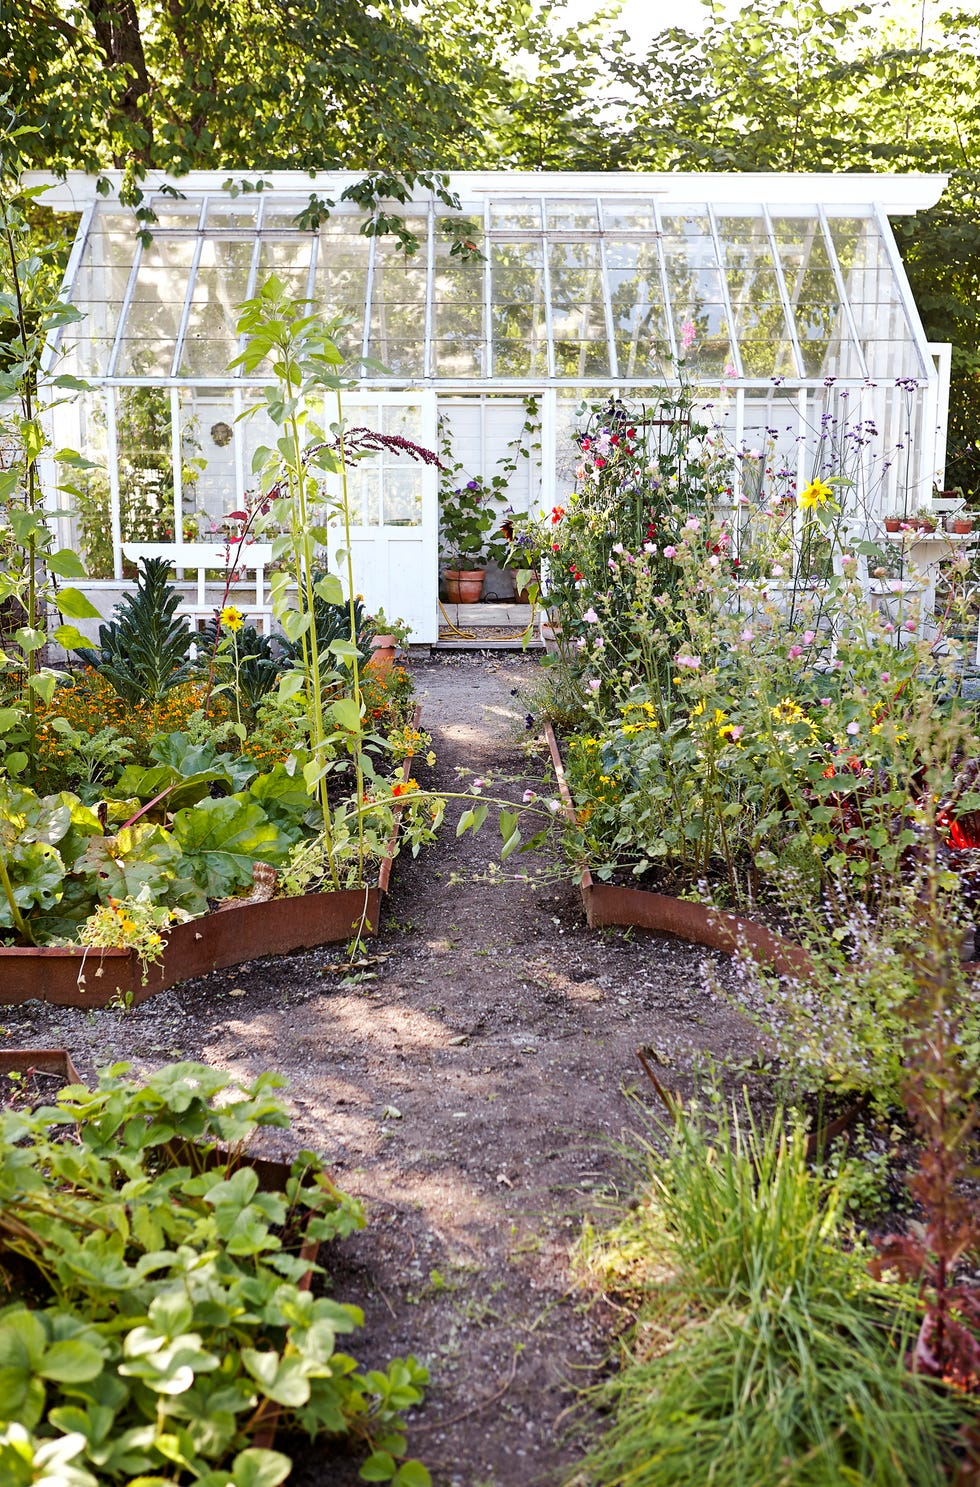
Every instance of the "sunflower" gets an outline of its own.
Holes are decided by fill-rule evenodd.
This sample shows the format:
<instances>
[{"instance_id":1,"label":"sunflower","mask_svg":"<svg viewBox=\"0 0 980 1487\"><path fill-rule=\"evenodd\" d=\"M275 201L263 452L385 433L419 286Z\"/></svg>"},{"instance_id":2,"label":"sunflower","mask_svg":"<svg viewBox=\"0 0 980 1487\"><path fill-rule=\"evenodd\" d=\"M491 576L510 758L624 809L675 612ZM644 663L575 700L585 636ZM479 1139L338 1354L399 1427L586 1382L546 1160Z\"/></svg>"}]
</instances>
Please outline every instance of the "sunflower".
<instances>
[{"instance_id":1,"label":"sunflower","mask_svg":"<svg viewBox=\"0 0 980 1487\"><path fill-rule=\"evenodd\" d=\"M831 499L832 493L831 487L819 479L814 479L799 493L798 502L801 508L811 510L825 503Z\"/></svg>"},{"instance_id":2,"label":"sunflower","mask_svg":"<svg viewBox=\"0 0 980 1487\"><path fill-rule=\"evenodd\" d=\"M241 629L244 623L244 618L241 612L235 606L229 605L220 610L219 621L221 627L235 633Z\"/></svg>"}]
</instances>

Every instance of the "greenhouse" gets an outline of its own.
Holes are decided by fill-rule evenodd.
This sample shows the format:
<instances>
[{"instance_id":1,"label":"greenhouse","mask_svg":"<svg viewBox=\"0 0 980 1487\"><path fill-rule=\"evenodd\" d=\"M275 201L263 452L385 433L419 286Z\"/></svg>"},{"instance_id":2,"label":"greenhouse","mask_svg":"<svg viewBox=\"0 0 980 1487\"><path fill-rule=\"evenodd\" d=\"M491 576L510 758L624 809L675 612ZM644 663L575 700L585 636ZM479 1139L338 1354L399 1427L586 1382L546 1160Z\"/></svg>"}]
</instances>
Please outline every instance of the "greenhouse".
<instances>
[{"instance_id":1,"label":"greenhouse","mask_svg":"<svg viewBox=\"0 0 980 1487\"><path fill-rule=\"evenodd\" d=\"M934 205L945 184L941 175L465 174L449 178L458 209L432 194L384 209L402 218L410 244L341 196L355 178L281 173L234 192L217 172L150 182L153 221L147 232L117 197L117 176L104 197L83 174L52 183L46 204L81 216L65 290L84 318L65 329L47 368L83 378L88 389L55 409L56 440L94 463L79 478L72 512L60 515L62 541L85 554L94 602L106 614L145 548L170 549L181 578L199 581L199 609L206 612L208 563L229 534L226 518L248 501L254 449L273 442L261 416L241 417L260 397L262 379L228 368L243 347L236 332L237 308L274 273L300 301L346 320L339 341L357 390L346 397L345 418L437 450L468 478L491 479L501 460L514 466L506 497L513 510L548 509L575 485L575 436L591 408L619 400L629 410L644 408L681 381L692 387L708 422L733 451L734 500L762 461L773 461L798 486L810 478L829 427L853 443L852 516L864 535L876 535L885 515L918 510L943 483L949 348L927 343L887 219ZM438 471L383 452L354 470L355 573L368 602L407 619L420 642L438 638ZM260 552L252 608L268 606Z\"/></svg>"}]
</instances>

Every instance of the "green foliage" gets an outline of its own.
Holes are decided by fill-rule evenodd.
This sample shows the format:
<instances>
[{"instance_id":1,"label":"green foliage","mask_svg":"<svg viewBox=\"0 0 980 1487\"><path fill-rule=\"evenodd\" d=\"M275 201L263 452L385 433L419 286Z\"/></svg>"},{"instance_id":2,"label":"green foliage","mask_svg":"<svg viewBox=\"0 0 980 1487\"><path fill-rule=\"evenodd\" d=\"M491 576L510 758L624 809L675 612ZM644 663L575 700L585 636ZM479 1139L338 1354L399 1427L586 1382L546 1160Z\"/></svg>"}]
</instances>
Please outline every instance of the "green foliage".
<instances>
[{"instance_id":1,"label":"green foliage","mask_svg":"<svg viewBox=\"0 0 980 1487\"><path fill-rule=\"evenodd\" d=\"M243 1087L208 1066L185 1063L166 1066L138 1085L119 1064L101 1075L95 1091L73 1086L42 1110L0 1116L0 1254L16 1259L20 1287L0 1313L0 1473L11 1484L41 1480L68 1487L114 1482L192 1480L211 1487L274 1487L290 1472L289 1458L249 1443L276 1404L283 1409L283 1428L334 1437L352 1434L390 1462L390 1470L372 1479L423 1483L428 1477L418 1463L398 1464L406 1446L400 1413L420 1401L427 1374L412 1357L364 1374L336 1342L362 1324L361 1311L299 1287L310 1263L297 1252L304 1239L327 1242L364 1226L360 1205L337 1190L312 1152L300 1152L282 1191L263 1191L257 1172L238 1156L259 1128L289 1124L272 1074ZM63 1140L66 1127L78 1132L78 1140Z\"/></svg>"},{"instance_id":2,"label":"green foliage","mask_svg":"<svg viewBox=\"0 0 980 1487\"><path fill-rule=\"evenodd\" d=\"M293 659L294 649L284 636L270 636L258 631L254 625L244 624L226 639L226 649L218 649L222 639L220 623L216 616L199 633L197 670L206 676L210 656L215 655L219 684L213 691L219 695L222 689L234 691L243 710L253 719L262 700L270 694Z\"/></svg>"},{"instance_id":3,"label":"green foliage","mask_svg":"<svg viewBox=\"0 0 980 1487\"><path fill-rule=\"evenodd\" d=\"M173 688L188 680L191 673L188 657L193 634L186 620L176 617L181 598L168 579L169 566L165 558L143 559L135 592L126 594L115 608L113 620L99 627L98 649L75 647L81 660L97 669L111 684L118 695L131 703L146 701L156 704Z\"/></svg>"},{"instance_id":4,"label":"green foliage","mask_svg":"<svg viewBox=\"0 0 980 1487\"><path fill-rule=\"evenodd\" d=\"M801 1487L838 1487L841 1482L874 1482L884 1487L940 1487L947 1479L955 1431L971 1414L968 1402L907 1372L903 1355L916 1318L915 1289L878 1284L867 1273L865 1253L843 1226L844 1185L825 1181L807 1167L805 1134L798 1128L785 1134L781 1110L768 1130L723 1109L714 1112L717 1128L697 1108L679 1112L666 1161L647 1154L644 1187L636 1212L602 1242L606 1274L623 1277L639 1317L620 1376L602 1392L614 1414L613 1425L585 1464L596 1487L628 1480L640 1487L698 1487L715 1480L736 1487L771 1487L791 1481Z\"/></svg>"}]
</instances>

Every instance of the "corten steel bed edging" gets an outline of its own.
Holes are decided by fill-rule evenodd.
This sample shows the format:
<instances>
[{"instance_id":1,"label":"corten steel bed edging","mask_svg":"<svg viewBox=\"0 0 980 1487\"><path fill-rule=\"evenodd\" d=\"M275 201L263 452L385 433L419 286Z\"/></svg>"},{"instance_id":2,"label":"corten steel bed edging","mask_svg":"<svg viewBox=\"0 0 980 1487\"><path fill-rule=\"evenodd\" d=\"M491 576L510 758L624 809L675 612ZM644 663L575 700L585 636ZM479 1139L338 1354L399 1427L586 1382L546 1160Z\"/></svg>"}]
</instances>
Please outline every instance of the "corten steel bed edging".
<instances>
[{"instance_id":1,"label":"corten steel bed edging","mask_svg":"<svg viewBox=\"0 0 980 1487\"><path fill-rule=\"evenodd\" d=\"M647 890L595 882L587 865L582 865L579 883L589 927L617 926L642 928L729 953L740 951L770 965L781 974L796 978L812 971L812 960L803 948L747 918L687 900L679 899ZM566 817L572 825L578 824L575 809L554 731L549 721L545 723L545 732Z\"/></svg>"},{"instance_id":2,"label":"corten steel bed edging","mask_svg":"<svg viewBox=\"0 0 980 1487\"><path fill-rule=\"evenodd\" d=\"M147 967L145 982L138 956L130 949L84 949L77 947L0 947L0 1005L13 1005L37 999L55 1005L100 1008L121 997L134 1005L181 982L262 957L342 942L358 934L372 936L378 934L382 900L389 886L401 822L402 805L396 802L392 829L380 867L377 886L231 904L170 929L161 959ZM410 776L411 758L402 763L403 782ZM421 721L420 705L413 714L413 727Z\"/></svg>"}]
</instances>

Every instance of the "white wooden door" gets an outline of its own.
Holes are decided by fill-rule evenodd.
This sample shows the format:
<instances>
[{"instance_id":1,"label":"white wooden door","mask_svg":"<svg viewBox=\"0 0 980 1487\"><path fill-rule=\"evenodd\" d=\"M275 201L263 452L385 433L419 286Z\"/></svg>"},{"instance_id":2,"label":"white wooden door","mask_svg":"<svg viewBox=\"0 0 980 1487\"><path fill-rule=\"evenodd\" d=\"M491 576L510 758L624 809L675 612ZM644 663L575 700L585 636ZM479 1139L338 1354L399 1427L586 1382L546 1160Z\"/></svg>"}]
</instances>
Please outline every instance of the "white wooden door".
<instances>
[{"instance_id":1,"label":"white wooden door","mask_svg":"<svg viewBox=\"0 0 980 1487\"><path fill-rule=\"evenodd\" d=\"M438 469L386 446L377 453L367 455L348 470L348 490L352 516L351 545L355 588L372 614L382 607L389 620L401 619L411 626L411 640L428 644L438 640ZM438 452L435 392L381 393L358 392L344 399L344 418L353 445L357 443L356 429L365 428ZM344 577L335 555L344 535L340 522L331 523L330 569Z\"/></svg>"}]
</instances>

